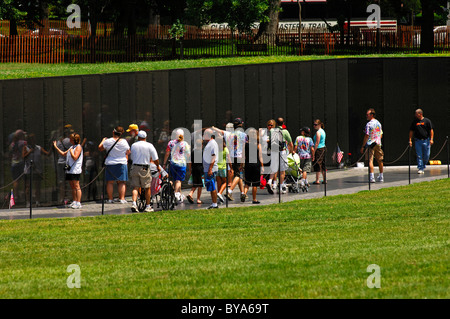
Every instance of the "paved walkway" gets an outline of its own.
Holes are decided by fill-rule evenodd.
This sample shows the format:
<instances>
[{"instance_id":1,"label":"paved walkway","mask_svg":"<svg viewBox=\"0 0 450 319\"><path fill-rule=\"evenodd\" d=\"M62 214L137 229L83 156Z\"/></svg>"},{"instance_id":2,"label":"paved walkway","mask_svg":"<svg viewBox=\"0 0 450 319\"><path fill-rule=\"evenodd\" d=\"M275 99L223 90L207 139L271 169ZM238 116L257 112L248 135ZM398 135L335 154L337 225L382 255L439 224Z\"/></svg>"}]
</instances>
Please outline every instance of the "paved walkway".
<instances>
[{"instance_id":1,"label":"paved walkway","mask_svg":"<svg viewBox=\"0 0 450 319\"><path fill-rule=\"evenodd\" d=\"M342 194L350 194L369 189L368 178L368 170L366 166L365 168L354 168L329 171L327 175L326 195L330 196ZM92 202L82 202L83 207L76 210L64 207L46 207L32 208L32 218L70 217L91 216L98 216L102 214L102 206L101 202ZM376 183L370 185L371 190L376 190L382 188L408 185L408 166L396 166L394 167L385 167L384 178L384 183ZM419 175L414 167L411 167L411 183L436 180L448 177L447 168L446 164L445 165L429 166L423 175ZM311 185L309 191L304 193L289 193L281 195L281 201L286 202L294 200L314 198L319 198L325 196L325 185ZM30 208L19 208L17 209L10 209L0 210L0 220L15 219L30 219ZM104 215L123 214L132 214L131 209L131 198L127 198L129 204L122 204L118 203L110 204L104 204ZM175 209L206 209L211 203L211 197L204 187L201 199L205 204L191 204L187 201L176 206ZM257 199L262 203L258 205L274 204L279 202L279 196L277 193L270 195L266 189L258 189ZM228 207L236 207L255 206L252 202L251 189L248 194L249 198L244 204L240 200L240 193L237 186L233 193L234 201L228 201ZM308 177L310 184L314 179L314 174L310 173ZM190 190L186 189L181 192L186 196ZM375 176L379 175L377 166L375 169ZM218 206L222 207L226 207L225 203Z\"/></svg>"}]
</instances>

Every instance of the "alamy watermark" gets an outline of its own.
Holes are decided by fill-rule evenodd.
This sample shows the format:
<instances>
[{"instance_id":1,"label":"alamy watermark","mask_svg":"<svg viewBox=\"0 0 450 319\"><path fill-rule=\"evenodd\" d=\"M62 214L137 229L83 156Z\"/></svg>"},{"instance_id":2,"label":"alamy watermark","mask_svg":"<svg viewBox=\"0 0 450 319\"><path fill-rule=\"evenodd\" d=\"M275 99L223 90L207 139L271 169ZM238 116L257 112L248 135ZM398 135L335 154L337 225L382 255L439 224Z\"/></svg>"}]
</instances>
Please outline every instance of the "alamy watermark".
<instances>
[{"instance_id":1,"label":"alamy watermark","mask_svg":"<svg viewBox=\"0 0 450 319\"><path fill-rule=\"evenodd\" d=\"M372 4L368 6L366 11L367 13L371 13L367 19L366 25L370 28L378 28L378 30L381 26L381 9L379 5L375 4Z\"/></svg>"},{"instance_id":2,"label":"alamy watermark","mask_svg":"<svg viewBox=\"0 0 450 319\"><path fill-rule=\"evenodd\" d=\"M66 271L71 274L67 279L66 284L67 282L67 287L71 289L76 288L81 288L81 270L79 265L75 264L72 264L67 267Z\"/></svg>"},{"instance_id":3,"label":"alamy watermark","mask_svg":"<svg viewBox=\"0 0 450 319\"><path fill-rule=\"evenodd\" d=\"M371 289L376 288L381 288L381 267L375 264L372 264L367 267L367 272L373 273L367 277L367 287Z\"/></svg>"}]
</instances>

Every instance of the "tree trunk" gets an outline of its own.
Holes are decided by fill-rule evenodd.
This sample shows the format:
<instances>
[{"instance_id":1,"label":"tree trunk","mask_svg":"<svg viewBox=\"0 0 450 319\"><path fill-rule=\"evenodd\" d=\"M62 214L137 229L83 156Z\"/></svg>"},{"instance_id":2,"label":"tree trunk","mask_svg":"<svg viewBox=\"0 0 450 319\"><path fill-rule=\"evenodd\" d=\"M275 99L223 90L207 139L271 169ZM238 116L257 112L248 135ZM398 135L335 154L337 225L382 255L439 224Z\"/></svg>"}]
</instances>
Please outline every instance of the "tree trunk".
<instances>
[{"instance_id":1,"label":"tree trunk","mask_svg":"<svg viewBox=\"0 0 450 319\"><path fill-rule=\"evenodd\" d=\"M434 12L432 3L432 0L421 0L422 10L422 19L421 34L420 53L434 53L434 34L433 30L434 26Z\"/></svg>"},{"instance_id":2,"label":"tree trunk","mask_svg":"<svg viewBox=\"0 0 450 319\"><path fill-rule=\"evenodd\" d=\"M265 14L269 16L270 21L268 22L264 22L260 23L259 29L254 41L257 41L261 36L266 35L276 35L278 29L279 19L279 9L281 6L281 0L269 0L269 8L266 12Z\"/></svg>"},{"instance_id":3,"label":"tree trunk","mask_svg":"<svg viewBox=\"0 0 450 319\"><path fill-rule=\"evenodd\" d=\"M49 34L48 15L49 12L48 7L48 2L46 1L41 1L40 8L40 14L39 14L42 25L39 26L39 36L47 35Z\"/></svg>"},{"instance_id":4,"label":"tree trunk","mask_svg":"<svg viewBox=\"0 0 450 319\"><path fill-rule=\"evenodd\" d=\"M301 32L302 26L301 28L302 20L302 7L300 1L301 0L297 0L298 5L299 9L299 24L298 29L299 47L299 53L301 56L302 52L302 30Z\"/></svg>"},{"instance_id":5,"label":"tree trunk","mask_svg":"<svg viewBox=\"0 0 450 319\"><path fill-rule=\"evenodd\" d=\"M10 22L10 36L13 36L18 35L17 21L13 19L11 19Z\"/></svg>"}]
</instances>

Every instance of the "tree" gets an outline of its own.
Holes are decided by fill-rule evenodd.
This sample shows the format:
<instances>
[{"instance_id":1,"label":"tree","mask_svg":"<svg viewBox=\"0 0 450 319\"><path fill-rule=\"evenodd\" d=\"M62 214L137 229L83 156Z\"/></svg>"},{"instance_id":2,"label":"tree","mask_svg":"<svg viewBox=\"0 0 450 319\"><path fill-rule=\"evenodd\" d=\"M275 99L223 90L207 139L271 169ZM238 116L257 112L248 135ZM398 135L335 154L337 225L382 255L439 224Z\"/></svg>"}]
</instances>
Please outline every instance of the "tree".
<instances>
[{"instance_id":1,"label":"tree","mask_svg":"<svg viewBox=\"0 0 450 319\"><path fill-rule=\"evenodd\" d=\"M434 31L433 33L434 25L434 16L435 12L440 11L446 6L448 0L420 0L422 9L422 23L421 34L420 53L434 53Z\"/></svg>"},{"instance_id":2,"label":"tree","mask_svg":"<svg viewBox=\"0 0 450 319\"><path fill-rule=\"evenodd\" d=\"M269 0L268 3L268 7L264 14L268 18L267 21L265 21L261 22L258 31L256 38L256 39L264 34L275 35L278 29L279 18L279 14L281 10L281 0Z\"/></svg>"},{"instance_id":3,"label":"tree","mask_svg":"<svg viewBox=\"0 0 450 319\"><path fill-rule=\"evenodd\" d=\"M269 0L192 0L187 0L187 16L195 25L200 26L205 24L214 22L219 23L227 23L231 30L237 30L241 33L249 33L253 29L256 22L265 23L269 21L269 17L265 14L269 8Z\"/></svg>"}]
</instances>

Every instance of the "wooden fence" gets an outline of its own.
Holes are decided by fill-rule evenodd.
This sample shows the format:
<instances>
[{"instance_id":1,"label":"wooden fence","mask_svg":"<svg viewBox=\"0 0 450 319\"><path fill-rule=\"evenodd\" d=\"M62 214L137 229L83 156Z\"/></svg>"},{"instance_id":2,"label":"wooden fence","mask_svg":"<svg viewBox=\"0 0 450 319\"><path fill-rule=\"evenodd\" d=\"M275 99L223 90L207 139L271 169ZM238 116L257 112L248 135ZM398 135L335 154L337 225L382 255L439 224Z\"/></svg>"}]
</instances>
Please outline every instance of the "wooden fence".
<instances>
[{"instance_id":1,"label":"wooden fence","mask_svg":"<svg viewBox=\"0 0 450 319\"><path fill-rule=\"evenodd\" d=\"M145 31L133 36L111 34L112 27L105 24L104 35L93 37L82 32L78 35L69 34L63 29L51 28L47 35L39 35L39 32L25 32L17 36L8 36L0 35L0 62L29 63L84 63L107 62L128 62L183 58L190 59L209 57L222 57L246 55L343 55L382 53L418 53L420 49L420 28L402 27L381 30L379 36L381 41L377 42L377 30L371 29L352 28L349 32L342 33L323 30L303 30L301 43L297 32L282 29L276 34L257 37L256 33L244 35L228 30L210 30L187 26L183 39L173 40L169 33L170 26L149 26ZM450 27L435 33L435 52L450 52ZM48 26L55 26L49 22Z\"/></svg>"}]
</instances>

